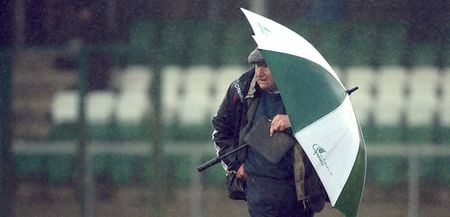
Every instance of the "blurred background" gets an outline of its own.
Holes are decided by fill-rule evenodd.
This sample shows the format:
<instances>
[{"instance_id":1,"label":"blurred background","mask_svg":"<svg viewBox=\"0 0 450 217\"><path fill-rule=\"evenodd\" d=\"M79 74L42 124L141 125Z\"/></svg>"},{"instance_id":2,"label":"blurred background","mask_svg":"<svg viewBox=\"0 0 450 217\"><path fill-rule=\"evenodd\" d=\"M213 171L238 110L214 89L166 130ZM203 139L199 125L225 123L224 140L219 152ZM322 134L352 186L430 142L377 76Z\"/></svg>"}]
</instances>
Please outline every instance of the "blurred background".
<instances>
[{"instance_id":1,"label":"blurred background","mask_svg":"<svg viewBox=\"0 0 450 217\"><path fill-rule=\"evenodd\" d=\"M230 82L251 67L246 62L247 56L256 46L251 37L251 28L238 8L243 7L264 15L296 31L312 43L330 63L347 87L359 86L359 90L352 96L353 104L362 125L368 150L368 162L366 186L360 209L360 216L449 216L450 184L450 2L445 0L280 0L276 1L254 0L76 0L1 0L0 9L0 216L87 216L247 216L245 203L227 199L224 171L219 164L200 174L195 169L198 164L215 156L211 135L210 121L221 101ZM319 216L341 216L338 212L327 207Z\"/></svg>"}]
</instances>

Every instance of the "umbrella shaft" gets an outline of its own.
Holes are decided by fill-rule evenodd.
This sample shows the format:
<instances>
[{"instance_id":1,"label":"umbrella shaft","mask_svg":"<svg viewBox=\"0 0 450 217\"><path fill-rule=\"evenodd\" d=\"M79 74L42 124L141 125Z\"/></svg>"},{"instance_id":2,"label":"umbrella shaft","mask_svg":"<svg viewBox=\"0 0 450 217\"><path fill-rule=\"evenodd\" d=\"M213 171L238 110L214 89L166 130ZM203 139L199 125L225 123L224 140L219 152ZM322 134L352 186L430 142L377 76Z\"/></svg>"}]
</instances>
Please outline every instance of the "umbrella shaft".
<instances>
[{"instance_id":1,"label":"umbrella shaft","mask_svg":"<svg viewBox=\"0 0 450 217\"><path fill-rule=\"evenodd\" d=\"M226 157L237 152L238 151L248 146L248 144L245 144L225 154L212 159L198 166L197 169L200 173L201 172L218 163Z\"/></svg>"}]
</instances>

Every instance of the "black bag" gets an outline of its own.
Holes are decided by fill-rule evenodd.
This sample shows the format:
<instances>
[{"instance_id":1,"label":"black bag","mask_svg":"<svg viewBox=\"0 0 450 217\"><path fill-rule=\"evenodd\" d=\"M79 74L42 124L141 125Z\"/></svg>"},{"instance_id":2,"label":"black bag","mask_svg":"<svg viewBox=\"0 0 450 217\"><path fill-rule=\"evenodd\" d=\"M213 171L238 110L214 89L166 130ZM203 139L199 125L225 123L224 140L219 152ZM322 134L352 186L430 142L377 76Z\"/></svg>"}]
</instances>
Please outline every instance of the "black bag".
<instances>
[{"instance_id":1,"label":"black bag","mask_svg":"<svg viewBox=\"0 0 450 217\"><path fill-rule=\"evenodd\" d=\"M317 213L321 211L324 207L326 202L330 202L329 198L323 185L319 177L312 164L306 155L303 156L304 162L306 173L304 185L305 187L305 192L309 199L306 202L307 206L312 210Z\"/></svg>"},{"instance_id":2,"label":"black bag","mask_svg":"<svg viewBox=\"0 0 450 217\"><path fill-rule=\"evenodd\" d=\"M239 200L246 200L246 182L237 178L236 173L235 171L228 171L227 176L227 185L229 196L230 199Z\"/></svg>"},{"instance_id":3,"label":"black bag","mask_svg":"<svg viewBox=\"0 0 450 217\"><path fill-rule=\"evenodd\" d=\"M252 127L248 133L244 138L244 140L248 145L259 153L263 156L270 162L274 164L278 163L292 147L297 141L291 136L283 132L275 132L271 138L269 132L271 124L270 120L264 119L259 119Z\"/></svg>"}]
</instances>

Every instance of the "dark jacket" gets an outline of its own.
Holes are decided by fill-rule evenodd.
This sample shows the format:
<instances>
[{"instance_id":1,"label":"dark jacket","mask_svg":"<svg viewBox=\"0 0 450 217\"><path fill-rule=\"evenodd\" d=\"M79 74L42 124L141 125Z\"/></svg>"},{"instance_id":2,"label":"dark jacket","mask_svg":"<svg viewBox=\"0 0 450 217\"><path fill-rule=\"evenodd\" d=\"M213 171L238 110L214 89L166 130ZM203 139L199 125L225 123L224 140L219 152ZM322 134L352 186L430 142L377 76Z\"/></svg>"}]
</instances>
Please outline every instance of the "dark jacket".
<instances>
[{"instance_id":1,"label":"dark jacket","mask_svg":"<svg viewBox=\"0 0 450 217\"><path fill-rule=\"evenodd\" d=\"M240 78L232 82L228 89L225 97L217 113L212 120L213 129L214 127L213 137L218 155L222 155L242 145L243 145L240 136L240 132L247 124L247 116L246 116L249 106L246 101L250 87L255 85L253 79L255 72L254 67L241 76ZM235 171L244 163L246 155L246 150L244 149L235 155L231 155L223 160L223 165L227 171L232 171L231 170Z\"/></svg>"},{"instance_id":2,"label":"dark jacket","mask_svg":"<svg viewBox=\"0 0 450 217\"><path fill-rule=\"evenodd\" d=\"M214 128L213 138L218 155L222 155L236 148L245 144L243 140L244 137L251 127L251 121L255 113L259 98L254 95L258 93L259 89L254 78L255 70L253 67L232 83L228 89L225 97L217 113L212 120L212 124ZM309 160L301 149L299 144L296 144L296 155L294 158L294 169L298 199L302 200L316 212L320 211L323 208L325 201L328 201L324 188L319 178ZM245 162L246 154L246 149L243 149L236 154L231 155L224 159L222 163L225 169L229 171L235 171Z\"/></svg>"}]
</instances>

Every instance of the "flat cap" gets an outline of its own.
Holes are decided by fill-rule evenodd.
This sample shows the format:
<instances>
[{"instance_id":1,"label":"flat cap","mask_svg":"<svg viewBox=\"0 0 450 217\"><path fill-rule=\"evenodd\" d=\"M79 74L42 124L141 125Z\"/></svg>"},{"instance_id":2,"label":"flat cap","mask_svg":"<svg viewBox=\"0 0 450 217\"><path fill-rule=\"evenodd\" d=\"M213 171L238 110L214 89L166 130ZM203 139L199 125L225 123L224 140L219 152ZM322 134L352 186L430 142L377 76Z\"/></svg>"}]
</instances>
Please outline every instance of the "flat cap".
<instances>
[{"instance_id":1,"label":"flat cap","mask_svg":"<svg viewBox=\"0 0 450 217\"><path fill-rule=\"evenodd\" d=\"M263 57L261 52L257 49L254 50L249 54L248 59L248 63L251 64L261 64L265 63L264 57Z\"/></svg>"}]
</instances>

